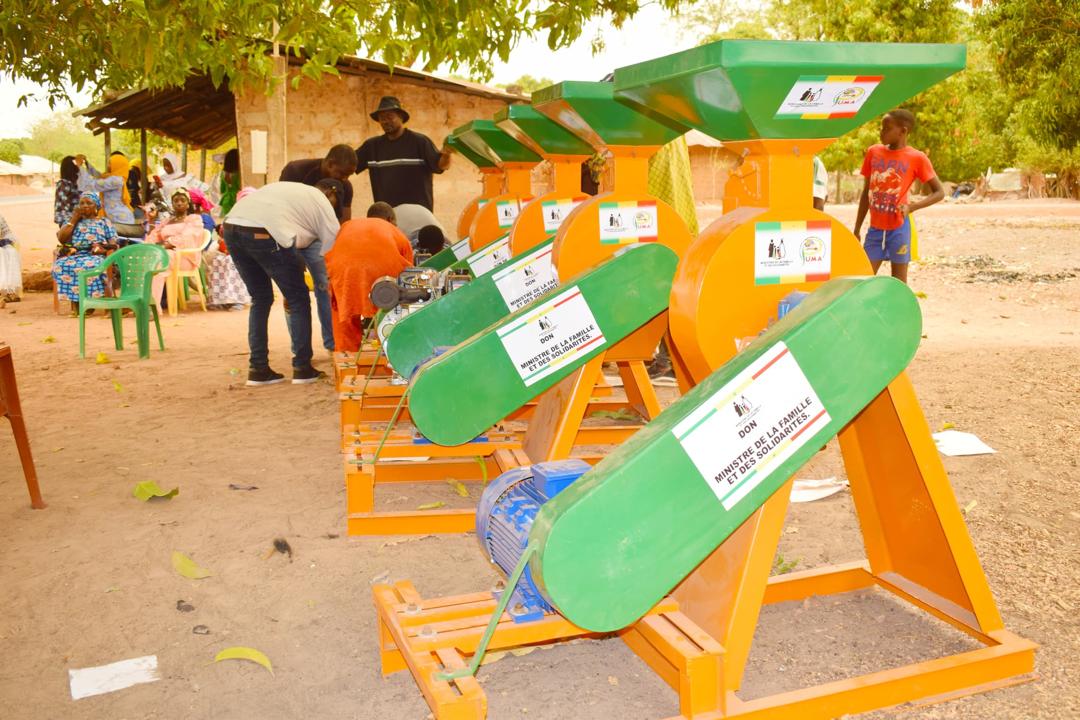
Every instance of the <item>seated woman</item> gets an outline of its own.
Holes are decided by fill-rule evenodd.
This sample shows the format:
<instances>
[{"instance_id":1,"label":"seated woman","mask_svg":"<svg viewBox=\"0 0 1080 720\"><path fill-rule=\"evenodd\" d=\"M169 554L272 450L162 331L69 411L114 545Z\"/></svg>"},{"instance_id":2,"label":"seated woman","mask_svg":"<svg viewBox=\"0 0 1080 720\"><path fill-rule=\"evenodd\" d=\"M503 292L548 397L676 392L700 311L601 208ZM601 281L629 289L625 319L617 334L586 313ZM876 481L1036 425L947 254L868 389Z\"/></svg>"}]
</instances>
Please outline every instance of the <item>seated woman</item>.
<instances>
[{"instance_id":1,"label":"seated woman","mask_svg":"<svg viewBox=\"0 0 1080 720\"><path fill-rule=\"evenodd\" d=\"M116 249L117 234L109 220L101 216L102 204L100 196L94 192L83 192L69 221L61 227L56 235L61 245L58 258L53 263L52 273L57 289L58 295L71 301L73 310L77 315L79 298L77 277L78 271L96 268L110 250ZM101 298L105 292L104 279L100 275L92 278L88 284L88 296Z\"/></svg>"},{"instance_id":2,"label":"seated woman","mask_svg":"<svg viewBox=\"0 0 1080 720\"><path fill-rule=\"evenodd\" d=\"M0 308L6 302L16 302L20 300L22 288L20 255L16 245L16 239L4 217L0 215Z\"/></svg>"},{"instance_id":3,"label":"seated woman","mask_svg":"<svg viewBox=\"0 0 1080 720\"><path fill-rule=\"evenodd\" d=\"M184 248L200 248L204 243L205 232L201 216L192 211L191 199L187 189L181 187L174 191L171 198L172 212L168 218L153 227L146 237L146 242L161 245L170 253L170 271L175 267L180 270L196 269L198 262L192 255L185 255L181 261L175 251ZM168 273L160 273L153 276L152 287L153 297L160 303Z\"/></svg>"},{"instance_id":4,"label":"seated woman","mask_svg":"<svg viewBox=\"0 0 1080 720\"><path fill-rule=\"evenodd\" d=\"M376 310L370 298L371 286L382 276L396 276L412 264L412 250L403 233L391 223L381 218L369 217L364 219L349 220L343 224L330 251L325 256L329 277L335 346L338 351L353 352L358 351L362 342L364 321L374 317Z\"/></svg>"}]
</instances>

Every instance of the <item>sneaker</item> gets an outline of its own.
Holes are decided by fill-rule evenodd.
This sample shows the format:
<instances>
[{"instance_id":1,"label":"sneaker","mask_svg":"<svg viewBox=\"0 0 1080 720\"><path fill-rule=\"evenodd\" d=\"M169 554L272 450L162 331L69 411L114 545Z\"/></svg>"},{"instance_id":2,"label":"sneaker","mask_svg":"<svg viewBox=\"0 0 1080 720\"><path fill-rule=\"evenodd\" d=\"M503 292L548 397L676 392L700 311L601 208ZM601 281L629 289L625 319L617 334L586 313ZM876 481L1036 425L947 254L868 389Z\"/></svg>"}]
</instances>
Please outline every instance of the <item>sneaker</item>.
<instances>
[{"instance_id":1,"label":"sneaker","mask_svg":"<svg viewBox=\"0 0 1080 720\"><path fill-rule=\"evenodd\" d=\"M260 386L276 384L283 382L285 378L283 374L277 373L268 367L266 368L249 370L248 378L246 384L248 386Z\"/></svg>"},{"instance_id":2,"label":"sneaker","mask_svg":"<svg viewBox=\"0 0 1080 720\"><path fill-rule=\"evenodd\" d=\"M294 368L293 375L292 384L309 384L317 382L326 375L310 365L304 368Z\"/></svg>"}]
</instances>

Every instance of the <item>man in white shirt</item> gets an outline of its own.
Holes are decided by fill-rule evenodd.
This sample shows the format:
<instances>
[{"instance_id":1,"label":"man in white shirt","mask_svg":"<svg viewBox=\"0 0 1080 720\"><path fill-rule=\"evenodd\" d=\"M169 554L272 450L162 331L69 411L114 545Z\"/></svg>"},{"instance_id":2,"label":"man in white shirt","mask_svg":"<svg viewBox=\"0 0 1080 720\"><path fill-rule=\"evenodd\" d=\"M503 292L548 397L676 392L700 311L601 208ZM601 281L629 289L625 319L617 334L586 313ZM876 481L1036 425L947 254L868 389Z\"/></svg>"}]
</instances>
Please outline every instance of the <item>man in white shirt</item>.
<instances>
[{"instance_id":1,"label":"man in white shirt","mask_svg":"<svg viewBox=\"0 0 1080 720\"><path fill-rule=\"evenodd\" d=\"M420 230L428 226L436 226L445 233L444 229L432 212L422 205L416 204L402 204L394 207L397 227L404 233L415 251Z\"/></svg>"},{"instance_id":2,"label":"man in white shirt","mask_svg":"<svg viewBox=\"0 0 1080 720\"><path fill-rule=\"evenodd\" d=\"M269 368L267 324L273 300L272 282L277 284L289 308L289 328L292 344L293 384L308 384L318 380L322 373L312 367L311 320L310 299L297 251L320 241L324 255L333 245L339 226L332 204L322 189L299 183L279 182L269 184L239 199L224 221L223 234L228 251L252 298L249 320L248 340L250 353L247 386L259 386L283 382L285 377Z\"/></svg>"}]
</instances>

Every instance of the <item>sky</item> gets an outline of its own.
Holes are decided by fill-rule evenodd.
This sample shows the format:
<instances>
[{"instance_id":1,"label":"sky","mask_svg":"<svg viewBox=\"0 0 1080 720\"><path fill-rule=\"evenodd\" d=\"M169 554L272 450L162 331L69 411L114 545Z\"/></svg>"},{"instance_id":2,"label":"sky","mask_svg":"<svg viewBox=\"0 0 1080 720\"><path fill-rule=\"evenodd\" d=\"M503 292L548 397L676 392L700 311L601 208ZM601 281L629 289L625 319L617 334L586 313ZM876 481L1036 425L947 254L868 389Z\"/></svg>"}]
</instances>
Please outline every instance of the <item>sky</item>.
<instances>
[{"instance_id":1,"label":"sky","mask_svg":"<svg viewBox=\"0 0 1080 720\"><path fill-rule=\"evenodd\" d=\"M525 40L512 52L508 63L497 62L491 84L508 84L527 74L537 78L546 77L558 82L564 80L599 80L616 68L669 54L694 45L692 39L679 35L677 22L671 20L661 8L650 5L645 7L619 31L604 28L605 51L594 57L591 50L591 41L604 20L594 20L586 25L579 40L569 47L555 52L549 51L543 36ZM45 100L30 103L28 107L15 107L20 95L37 92L45 96L35 84L23 81L15 82L8 76L0 73L0 109L0 138L25 137L34 122L53 113ZM85 107L91 103L90 93L73 95L74 107Z\"/></svg>"}]
</instances>

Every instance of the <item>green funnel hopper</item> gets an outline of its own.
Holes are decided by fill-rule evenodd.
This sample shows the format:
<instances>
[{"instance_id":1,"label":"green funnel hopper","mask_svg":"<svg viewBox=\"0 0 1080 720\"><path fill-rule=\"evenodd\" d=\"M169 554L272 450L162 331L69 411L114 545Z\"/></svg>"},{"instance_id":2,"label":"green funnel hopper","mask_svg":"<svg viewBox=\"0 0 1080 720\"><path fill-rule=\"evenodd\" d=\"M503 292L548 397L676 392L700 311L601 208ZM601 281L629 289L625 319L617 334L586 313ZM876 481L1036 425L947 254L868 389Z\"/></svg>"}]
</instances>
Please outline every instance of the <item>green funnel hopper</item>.
<instances>
[{"instance_id":1,"label":"green funnel hopper","mask_svg":"<svg viewBox=\"0 0 1080 720\"><path fill-rule=\"evenodd\" d=\"M967 48L954 44L849 43L737 40L724 40L616 70L614 86L617 99L637 107L649 110L723 140L835 138L894 108L920 92L964 68Z\"/></svg>"},{"instance_id":2,"label":"green funnel hopper","mask_svg":"<svg viewBox=\"0 0 1080 720\"><path fill-rule=\"evenodd\" d=\"M510 105L498 111L494 117L497 126L519 142L541 155L565 155L588 156L595 152L591 146L565 128L541 113L530 105Z\"/></svg>"},{"instance_id":3,"label":"green funnel hopper","mask_svg":"<svg viewBox=\"0 0 1080 720\"><path fill-rule=\"evenodd\" d=\"M686 133L688 127L673 120L630 107L615 99L612 83L600 82L567 81L540 90L532 95L532 104L538 111L565 127L595 148L611 146L661 146Z\"/></svg>"},{"instance_id":4,"label":"green funnel hopper","mask_svg":"<svg viewBox=\"0 0 1080 720\"><path fill-rule=\"evenodd\" d=\"M543 158L501 130L490 120L474 120L454 130L451 137L459 140L472 150L494 164L499 165L507 163L539 163Z\"/></svg>"},{"instance_id":5,"label":"green funnel hopper","mask_svg":"<svg viewBox=\"0 0 1080 720\"><path fill-rule=\"evenodd\" d=\"M473 150L460 139L452 135L447 138L447 144L477 167L481 169L496 167L494 163Z\"/></svg>"}]
</instances>

